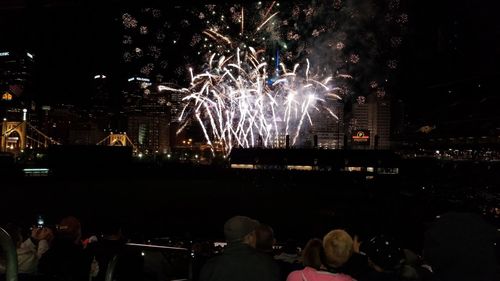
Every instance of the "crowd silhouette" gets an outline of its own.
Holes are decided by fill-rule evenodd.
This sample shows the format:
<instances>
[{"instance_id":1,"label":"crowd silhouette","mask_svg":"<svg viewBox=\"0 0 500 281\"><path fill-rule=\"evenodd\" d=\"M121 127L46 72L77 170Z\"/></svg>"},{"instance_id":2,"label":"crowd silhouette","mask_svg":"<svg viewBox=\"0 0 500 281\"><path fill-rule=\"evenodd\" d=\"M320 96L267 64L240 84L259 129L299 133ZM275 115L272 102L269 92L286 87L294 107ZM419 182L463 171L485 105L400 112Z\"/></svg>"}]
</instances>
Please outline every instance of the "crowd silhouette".
<instances>
[{"instance_id":1,"label":"crowd silhouette","mask_svg":"<svg viewBox=\"0 0 500 281\"><path fill-rule=\"evenodd\" d=\"M383 233L361 240L357 234L344 229L332 229L322 237L312 237L304 244L289 238L282 242L277 241L271 226L246 216L233 216L226 221L223 227L225 242L171 240L156 242L135 239L124 234L120 224L111 220L98 232L82 237L82 223L74 216L63 217L58 224L53 226L34 226L26 230L13 223L3 225L16 249L19 280L77 281L132 280L177 280L210 281L226 280L339 281L372 281L386 280L443 281L454 280L473 281L500 280L500 266L498 252L499 232L478 214L451 212L439 217L426 229L421 253L398 245L397 239ZM3 250L0 259L1 279L6 279L6 254ZM161 255L152 255L145 251L147 247L160 249Z\"/></svg>"}]
</instances>

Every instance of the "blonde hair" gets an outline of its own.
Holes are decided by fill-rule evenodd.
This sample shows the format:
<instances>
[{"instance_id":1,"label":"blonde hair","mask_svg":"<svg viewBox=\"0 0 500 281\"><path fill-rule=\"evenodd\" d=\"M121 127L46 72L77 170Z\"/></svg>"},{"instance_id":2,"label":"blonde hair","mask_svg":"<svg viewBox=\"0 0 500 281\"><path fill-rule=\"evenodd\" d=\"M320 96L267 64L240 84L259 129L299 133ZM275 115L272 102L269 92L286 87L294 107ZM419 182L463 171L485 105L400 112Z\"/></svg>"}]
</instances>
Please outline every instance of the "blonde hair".
<instances>
[{"instance_id":1,"label":"blonde hair","mask_svg":"<svg viewBox=\"0 0 500 281\"><path fill-rule=\"evenodd\" d=\"M346 263L351 256L353 252L353 240L349 234L345 231L340 229L336 229L331 231L323 237L323 245L325 254L326 262L330 265L334 267L339 267Z\"/></svg>"}]
</instances>

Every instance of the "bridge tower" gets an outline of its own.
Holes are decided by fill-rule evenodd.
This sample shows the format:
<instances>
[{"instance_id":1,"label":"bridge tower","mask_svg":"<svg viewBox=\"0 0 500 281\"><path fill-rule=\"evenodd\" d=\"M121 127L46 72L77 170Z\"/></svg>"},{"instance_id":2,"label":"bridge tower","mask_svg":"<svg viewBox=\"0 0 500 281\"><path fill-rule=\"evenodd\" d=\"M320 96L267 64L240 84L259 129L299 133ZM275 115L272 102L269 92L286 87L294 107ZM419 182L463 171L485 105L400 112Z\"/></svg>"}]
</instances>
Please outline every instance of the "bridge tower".
<instances>
[{"instance_id":1,"label":"bridge tower","mask_svg":"<svg viewBox=\"0 0 500 281\"><path fill-rule=\"evenodd\" d=\"M109 139L109 141L108 145L111 146L126 146L127 144L127 135L125 134L110 134Z\"/></svg>"},{"instance_id":2,"label":"bridge tower","mask_svg":"<svg viewBox=\"0 0 500 281\"><path fill-rule=\"evenodd\" d=\"M1 152L8 152L6 151L15 152L19 152L25 149L26 145L26 121L8 121L4 120L2 123L2 129L0 149Z\"/></svg>"},{"instance_id":3,"label":"bridge tower","mask_svg":"<svg viewBox=\"0 0 500 281\"><path fill-rule=\"evenodd\" d=\"M121 133L117 134L113 133L109 133L111 134L107 136L96 144L97 145L118 146L132 146L134 153L138 153L138 149L137 147L130 139L127 135L126 133Z\"/></svg>"}]
</instances>

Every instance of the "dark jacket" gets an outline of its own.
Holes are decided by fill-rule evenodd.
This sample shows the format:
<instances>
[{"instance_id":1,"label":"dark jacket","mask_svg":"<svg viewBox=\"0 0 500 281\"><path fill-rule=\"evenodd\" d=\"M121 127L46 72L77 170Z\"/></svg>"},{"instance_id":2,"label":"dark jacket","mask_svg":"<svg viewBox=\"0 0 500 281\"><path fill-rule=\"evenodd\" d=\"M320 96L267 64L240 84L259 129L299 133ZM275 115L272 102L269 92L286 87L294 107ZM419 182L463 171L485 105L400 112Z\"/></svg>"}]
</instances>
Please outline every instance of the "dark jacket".
<instances>
[{"instance_id":1,"label":"dark jacket","mask_svg":"<svg viewBox=\"0 0 500 281\"><path fill-rule=\"evenodd\" d=\"M278 266L269 255L264 254L251 247L248 245L240 243L234 243L227 246L222 254L209 260L202 269L200 276L200 281L274 281L280 280L280 275Z\"/></svg>"},{"instance_id":2,"label":"dark jacket","mask_svg":"<svg viewBox=\"0 0 500 281\"><path fill-rule=\"evenodd\" d=\"M50 249L45 253L44 253L39 261L38 268L39 273L40 273L55 280L68 281L88 281L90 272L91 263L91 259L80 245L76 245L71 239L56 237Z\"/></svg>"},{"instance_id":3,"label":"dark jacket","mask_svg":"<svg viewBox=\"0 0 500 281\"><path fill-rule=\"evenodd\" d=\"M114 271L114 278L118 280L134 280L132 281L140 280L143 266L143 260L141 256L140 251L136 251L131 248L127 248L124 240L111 240L103 239L90 244L87 249L88 254L92 257L95 258L99 266L99 271L97 276L92 280L97 281L104 281L105 279L108 266L111 260L116 256L117 262Z\"/></svg>"}]
</instances>

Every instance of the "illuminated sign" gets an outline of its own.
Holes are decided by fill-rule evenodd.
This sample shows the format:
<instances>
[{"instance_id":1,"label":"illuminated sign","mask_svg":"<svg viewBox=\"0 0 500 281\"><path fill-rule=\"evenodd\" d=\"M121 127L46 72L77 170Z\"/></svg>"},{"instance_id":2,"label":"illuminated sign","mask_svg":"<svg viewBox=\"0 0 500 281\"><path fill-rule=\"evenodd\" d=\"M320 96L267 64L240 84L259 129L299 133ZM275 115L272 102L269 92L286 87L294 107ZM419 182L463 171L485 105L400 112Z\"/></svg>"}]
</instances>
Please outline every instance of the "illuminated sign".
<instances>
[{"instance_id":1,"label":"illuminated sign","mask_svg":"<svg viewBox=\"0 0 500 281\"><path fill-rule=\"evenodd\" d=\"M356 144L363 144L368 145L370 142L370 134L369 130L356 130L352 136L352 141Z\"/></svg>"},{"instance_id":2,"label":"illuminated sign","mask_svg":"<svg viewBox=\"0 0 500 281\"><path fill-rule=\"evenodd\" d=\"M5 92L2 96L2 100L6 100L8 101L12 100L13 97L12 94L8 93L10 92Z\"/></svg>"},{"instance_id":3,"label":"illuminated sign","mask_svg":"<svg viewBox=\"0 0 500 281\"><path fill-rule=\"evenodd\" d=\"M10 52L0 52L0 56L9 56L10 54Z\"/></svg>"},{"instance_id":4,"label":"illuminated sign","mask_svg":"<svg viewBox=\"0 0 500 281\"><path fill-rule=\"evenodd\" d=\"M131 77L133 78L129 78L128 81L128 82L135 81L150 82L150 79L146 78L136 77Z\"/></svg>"}]
</instances>

